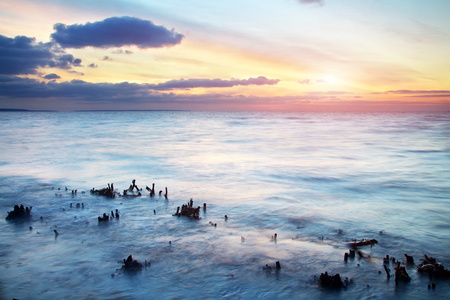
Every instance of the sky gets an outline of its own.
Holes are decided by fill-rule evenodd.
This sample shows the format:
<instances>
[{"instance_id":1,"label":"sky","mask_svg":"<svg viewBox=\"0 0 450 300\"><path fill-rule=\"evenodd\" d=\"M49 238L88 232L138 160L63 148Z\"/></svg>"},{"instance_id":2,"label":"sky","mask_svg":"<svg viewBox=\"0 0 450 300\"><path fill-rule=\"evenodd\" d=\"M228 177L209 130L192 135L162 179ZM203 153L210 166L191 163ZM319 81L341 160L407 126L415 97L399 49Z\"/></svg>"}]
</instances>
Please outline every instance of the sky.
<instances>
[{"instance_id":1,"label":"sky","mask_svg":"<svg viewBox=\"0 0 450 300\"><path fill-rule=\"evenodd\" d=\"M175 0L156 1L142 0L99 0L95 1L73 0L2 0L0 4L0 108L67 111L78 110L167 110L247 111L450 111L450 0L229 0L225 1Z\"/></svg>"}]
</instances>

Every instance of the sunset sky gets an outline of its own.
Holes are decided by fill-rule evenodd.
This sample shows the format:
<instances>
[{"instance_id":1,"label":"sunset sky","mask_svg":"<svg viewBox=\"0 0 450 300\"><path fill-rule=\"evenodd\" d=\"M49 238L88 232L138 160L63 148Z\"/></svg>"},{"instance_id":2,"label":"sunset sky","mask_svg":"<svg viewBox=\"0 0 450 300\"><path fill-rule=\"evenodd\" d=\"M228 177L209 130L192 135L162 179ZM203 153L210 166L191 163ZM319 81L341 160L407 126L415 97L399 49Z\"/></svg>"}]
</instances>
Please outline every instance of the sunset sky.
<instances>
[{"instance_id":1,"label":"sunset sky","mask_svg":"<svg viewBox=\"0 0 450 300\"><path fill-rule=\"evenodd\" d=\"M229 1L167 0L163 1L131 0L66 1L46 0L35 1L3 0L0 5L0 108L43 110L132 110L136 109L306 111L450 111L450 0L251 0Z\"/></svg>"}]
</instances>

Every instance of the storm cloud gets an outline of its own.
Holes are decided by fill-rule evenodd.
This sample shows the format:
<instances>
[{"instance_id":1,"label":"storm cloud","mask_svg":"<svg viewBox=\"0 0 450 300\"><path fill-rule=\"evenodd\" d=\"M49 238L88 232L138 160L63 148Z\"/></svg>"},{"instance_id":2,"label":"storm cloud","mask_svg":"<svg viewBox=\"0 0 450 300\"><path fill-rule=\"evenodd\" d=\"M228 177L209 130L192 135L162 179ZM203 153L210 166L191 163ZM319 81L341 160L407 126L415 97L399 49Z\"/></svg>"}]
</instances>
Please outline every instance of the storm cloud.
<instances>
[{"instance_id":1,"label":"storm cloud","mask_svg":"<svg viewBox=\"0 0 450 300\"><path fill-rule=\"evenodd\" d=\"M51 79L49 80L58 79L62 78L58 75L54 73L50 73L52 74L48 74L43 77L45 79Z\"/></svg>"},{"instance_id":2,"label":"storm cloud","mask_svg":"<svg viewBox=\"0 0 450 300\"><path fill-rule=\"evenodd\" d=\"M89 47L106 48L128 46L134 45L140 48L157 48L167 46L172 46L180 43L184 36L162 26L155 25L150 21L137 18L124 16L125 17L113 17L97 22L82 24L67 25L60 23L54 25L55 32L50 35L54 41L65 48L80 48Z\"/></svg>"}]
</instances>

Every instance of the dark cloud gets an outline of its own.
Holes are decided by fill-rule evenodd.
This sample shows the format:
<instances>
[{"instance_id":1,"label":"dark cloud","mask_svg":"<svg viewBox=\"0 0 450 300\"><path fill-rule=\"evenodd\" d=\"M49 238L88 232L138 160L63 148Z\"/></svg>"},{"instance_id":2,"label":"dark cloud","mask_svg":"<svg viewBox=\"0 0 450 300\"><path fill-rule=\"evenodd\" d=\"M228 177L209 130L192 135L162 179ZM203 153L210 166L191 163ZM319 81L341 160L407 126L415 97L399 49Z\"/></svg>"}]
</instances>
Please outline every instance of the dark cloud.
<instances>
[{"instance_id":1,"label":"dark cloud","mask_svg":"<svg viewBox=\"0 0 450 300\"><path fill-rule=\"evenodd\" d=\"M158 90L185 89L196 88L214 88L231 87L241 85L245 86L248 85L275 85L280 81L277 79L268 79L265 77L261 76L259 77L240 80L238 79L227 80L217 79L189 79L173 80L163 83L155 85L153 87Z\"/></svg>"},{"instance_id":2,"label":"dark cloud","mask_svg":"<svg viewBox=\"0 0 450 300\"><path fill-rule=\"evenodd\" d=\"M48 63L49 68L50 67L54 67L62 69L70 69L74 66L81 66L81 64L82 60L78 58L74 58L74 56L70 54L60 54L62 55L55 56L55 58Z\"/></svg>"},{"instance_id":3,"label":"dark cloud","mask_svg":"<svg viewBox=\"0 0 450 300\"><path fill-rule=\"evenodd\" d=\"M307 111L441 111L450 109L450 101L431 102L423 101L406 102L402 101L374 101L356 100L357 95L350 95L344 99L328 93L316 94L308 94L295 96L263 97L238 95L208 94L195 95L187 94L178 94L171 92L154 91L154 86L146 84L137 84L124 82L119 84L107 83L90 83L79 80L59 83L55 81L41 82L32 79L13 76L0 76L0 107L47 109L59 110L86 109L92 110L101 109L192 109L204 110L231 109L273 109L274 105L283 109Z\"/></svg>"},{"instance_id":4,"label":"dark cloud","mask_svg":"<svg viewBox=\"0 0 450 300\"><path fill-rule=\"evenodd\" d=\"M49 80L58 79L62 78L58 75L54 73L50 73L52 74L48 74L43 77L45 79L51 79Z\"/></svg>"},{"instance_id":5,"label":"dark cloud","mask_svg":"<svg viewBox=\"0 0 450 300\"><path fill-rule=\"evenodd\" d=\"M63 69L69 69L73 66L77 66L81 64L81 60L73 57L73 55L66 53L55 45L51 43L36 43L35 39L24 36L17 36L14 38L10 38L0 35L0 74L7 75L17 75L36 74L39 67L53 67Z\"/></svg>"},{"instance_id":6,"label":"dark cloud","mask_svg":"<svg viewBox=\"0 0 450 300\"><path fill-rule=\"evenodd\" d=\"M78 58L77 58L73 60L73 65L76 66L81 66L81 64L82 60Z\"/></svg>"},{"instance_id":7,"label":"dark cloud","mask_svg":"<svg viewBox=\"0 0 450 300\"><path fill-rule=\"evenodd\" d=\"M321 6L324 5L324 0L300 0L298 1L302 4L316 4Z\"/></svg>"},{"instance_id":8,"label":"dark cloud","mask_svg":"<svg viewBox=\"0 0 450 300\"><path fill-rule=\"evenodd\" d=\"M280 80L271 80L264 77L252 78L241 80L230 80L230 81L218 79L209 80L205 79L201 80L197 79L187 80L174 80L159 84L138 84L125 82L121 83L91 83L80 80L73 80L69 82L52 82L44 83L31 79L12 76L4 76L0 78L0 97L25 98L78 98L86 100L91 99L101 100L114 99L144 99L157 90L165 90L182 89L198 87L230 87L236 85L251 85L276 84Z\"/></svg>"},{"instance_id":9,"label":"dark cloud","mask_svg":"<svg viewBox=\"0 0 450 300\"><path fill-rule=\"evenodd\" d=\"M147 20L143 20L138 18L137 17L115 17L104 19L106 20L91 23L81 24L67 25L59 23L54 26L55 32L51 35L52 39L64 48L82 48L91 46L101 48L119 47L133 45L139 48L151 48L176 45L181 42L184 36L162 26L158 26Z\"/></svg>"},{"instance_id":10,"label":"dark cloud","mask_svg":"<svg viewBox=\"0 0 450 300\"><path fill-rule=\"evenodd\" d=\"M104 100L108 98L114 98L118 96L131 95L142 95L142 92L146 90L145 86L135 84L123 83L119 84L99 83L90 83L80 80L73 80L69 82L63 82L59 83L51 81L46 83L31 79L12 76L0 76L0 97L21 98L68 98L72 99L74 98L86 100L91 99L95 99Z\"/></svg>"},{"instance_id":11,"label":"dark cloud","mask_svg":"<svg viewBox=\"0 0 450 300\"><path fill-rule=\"evenodd\" d=\"M45 83L31 79L11 76L0 76L0 104L9 106L13 103L26 103L35 107L38 102L40 109L57 109L73 103L84 105L90 109L128 109L134 107L138 109L150 105L160 105L164 108L189 109L185 104L194 109L209 109L225 103L229 105L259 105L287 103L296 103L307 100L296 97L275 97L271 98L239 95L234 96L219 94L186 95L170 92L154 91L154 85L123 82L118 84L110 83L90 83L80 80L59 83L52 81ZM254 81L249 79L248 83Z\"/></svg>"},{"instance_id":12,"label":"dark cloud","mask_svg":"<svg viewBox=\"0 0 450 300\"><path fill-rule=\"evenodd\" d=\"M105 61L113 61L111 60L113 59L108 56L104 56L102 60Z\"/></svg>"},{"instance_id":13,"label":"dark cloud","mask_svg":"<svg viewBox=\"0 0 450 300\"><path fill-rule=\"evenodd\" d=\"M54 56L50 49L52 45L40 43L36 43L34 38L31 38L23 36L17 36L14 38L10 38L0 35L0 74L6 75L35 74L37 68L44 67L50 63Z\"/></svg>"},{"instance_id":14,"label":"dark cloud","mask_svg":"<svg viewBox=\"0 0 450 300\"><path fill-rule=\"evenodd\" d=\"M97 64L93 63L92 63L87 66L90 68L96 68L99 66Z\"/></svg>"}]
</instances>

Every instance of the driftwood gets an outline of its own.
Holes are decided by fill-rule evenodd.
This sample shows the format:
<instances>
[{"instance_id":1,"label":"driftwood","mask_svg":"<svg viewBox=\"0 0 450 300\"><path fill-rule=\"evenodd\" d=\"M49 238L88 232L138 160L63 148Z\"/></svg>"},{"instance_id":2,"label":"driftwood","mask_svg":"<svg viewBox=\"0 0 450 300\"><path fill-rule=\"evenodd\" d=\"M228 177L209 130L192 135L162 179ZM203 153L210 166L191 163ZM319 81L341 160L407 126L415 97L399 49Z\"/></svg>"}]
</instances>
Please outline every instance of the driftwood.
<instances>
[{"instance_id":1,"label":"driftwood","mask_svg":"<svg viewBox=\"0 0 450 300\"><path fill-rule=\"evenodd\" d=\"M9 212L8 213L7 217L4 219L9 220L23 220L31 218L31 211L32 207L31 206L25 208L22 203L19 208L18 204L14 206L14 210Z\"/></svg>"}]
</instances>

